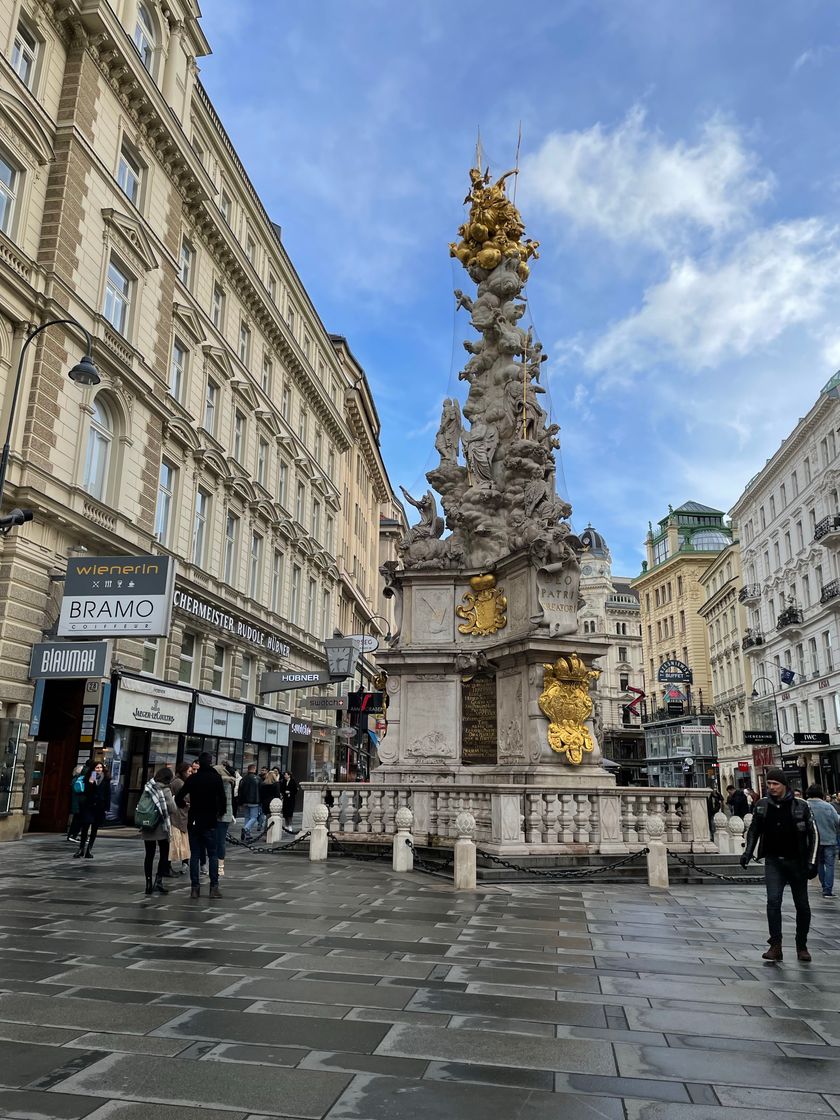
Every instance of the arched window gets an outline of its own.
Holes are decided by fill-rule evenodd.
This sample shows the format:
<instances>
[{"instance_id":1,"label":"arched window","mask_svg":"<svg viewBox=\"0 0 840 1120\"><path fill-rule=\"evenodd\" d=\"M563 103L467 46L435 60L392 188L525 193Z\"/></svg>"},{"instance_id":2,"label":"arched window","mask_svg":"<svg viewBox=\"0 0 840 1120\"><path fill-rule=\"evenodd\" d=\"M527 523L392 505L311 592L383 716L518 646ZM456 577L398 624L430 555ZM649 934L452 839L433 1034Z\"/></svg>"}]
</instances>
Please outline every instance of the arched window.
<instances>
[{"instance_id":1,"label":"arched window","mask_svg":"<svg viewBox=\"0 0 840 1120\"><path fill-rule=\"evenodd\" d=\"M83 486L88 493L102 501L106 493L108 473L114 436L114 427L112 415L105 402L97 398L93 403L93 411L90 422L86 454Z\"/></svg>"},{"instance_id":2,"label":"arched window","mask_svg":"<svg viewBox=\"0 0 840 1120\"><path fill-rule=\"evenodd\" d=\"M154 26L149 10L145 4L140 3L138 7L136 27L134 33L134 41L144 66L151 74L154 58L154 53L156 45Z\"/></svg>"}]
</instances>

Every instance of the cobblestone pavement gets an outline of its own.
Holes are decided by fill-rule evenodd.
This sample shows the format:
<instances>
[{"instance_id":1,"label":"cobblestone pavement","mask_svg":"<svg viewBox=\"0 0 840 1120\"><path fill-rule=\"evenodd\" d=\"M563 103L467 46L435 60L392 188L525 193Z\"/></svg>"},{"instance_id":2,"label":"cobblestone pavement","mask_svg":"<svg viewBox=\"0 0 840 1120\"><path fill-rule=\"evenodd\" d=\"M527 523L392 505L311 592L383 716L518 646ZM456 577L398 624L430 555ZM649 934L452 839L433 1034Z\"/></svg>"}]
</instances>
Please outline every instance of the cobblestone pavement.
<instances>
[{"instance_id":1,"label":"cobblestone pavement","mask_svg":"<svg viewBox=\"0 0 840 1120\"><path fill-rule=\"evenodd\" d=\"M0 846L0 1116L68 1120L232 1120L261 1116L351 1120L455 1120L493 1116L525 1120L778 1120L840 1114L840 903L813 897L812 964L764 965L763 890L755 887L678 887L660 894L638 886L519 884L456 895L445 881L419 874L395 876L388 866L337 859L313 868L304 858L229 851L221 901L190 900L185 879L171 880L167 897L144 897L140 842L100 839L92 861L72 861L73 846L55 837Z\"/></svg>"}]
</instances>

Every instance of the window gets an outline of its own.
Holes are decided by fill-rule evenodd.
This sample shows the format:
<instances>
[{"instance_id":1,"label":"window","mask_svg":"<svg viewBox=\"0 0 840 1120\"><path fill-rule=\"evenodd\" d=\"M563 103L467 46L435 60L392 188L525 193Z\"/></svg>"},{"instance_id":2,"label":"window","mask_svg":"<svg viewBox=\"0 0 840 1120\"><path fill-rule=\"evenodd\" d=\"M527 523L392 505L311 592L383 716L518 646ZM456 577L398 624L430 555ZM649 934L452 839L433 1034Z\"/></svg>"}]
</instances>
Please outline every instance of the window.
<instances>
[{"instance_id":1,"label":"window","mask_svg":"<svg viewBox=\"0 0 840 1120\"><path fill-rule=\"evenodd\" d=\"M333 552L334 538L334 528L335 522L332 516L328 515L326 518L325 547L331 553Z\"/></svg>"},{"instance_id":2,"label":"window","mask_svg":"<svg viewBox=\"0 0 840 1120\"><path fill-rule=\"evenodd\" d=\"M290 601L290 621L297 624L298 620L300 601L301 568L297 565L293 565L292 570Z\"/></svg>"},{"instance_id":3,"label":"window","mask_svg":"<svg viewBox=\"0 0 840 1120\"><path fill-rule=\"evenodd\" d=\"M775 518L776 512L775 498L771 494L769 501L770 516L771 520Z\"/></svg>"},{"instance_id":4,"label":"window","mask_svg":"<svg viewBox=\"0 0 840 1120\"><path fill-rule=\"evenodd\" d=\"M332 633L331 616L332 608L331 595L329 591L325 590L322 593L322 614L321 627L322 633L327 634Z\"/></svg>"},{"instance_id":5,"label":"window","mask_svg":"<svg viewBox=\"0 0 840 1120\"><path fill-rule=\"evenodd\" d=\"M785 532L784 536L785 552L785 559L791 559L792 555L791 541L790 532Z\"/></svg>"},{"instance_id":6,"label":"window","mask_svg":"<svg viewBox=\"0 0 840 1120\"><path fill-rule=\"evenodd\" d=\"M275 305L277 301L277 282L275 276L269 272L267 287L269 298Z\"/></svg>"},{"instance_id":7,"label":"window","mask_svg":"<svg viewBox=\"0 0 840 1120\"><path fill-rule=\"evenodd\" d=\"M271 583L271 609L276 613L280 613L282 597L283 572L284 568L284 554L279 550L275 550L273 557Z\"/></svg>"},{"instance_id":8,"label":"window","mask_svg":"<svg viewBox=\"0 0 840 1120\"><path fill-rule=\"evenodd\" d=\"M805 457L803 464L804 471L805 475L805 479L806 483L810 483L811 479L811 465L809 457Z\"/></svg>"},{"instance_id":9,"label":"window","mask_svg":"<svg viewBox=\"0 0 840 1120\"><path fill-rule=\"evenodd\" d=\"M260 437L258 447L257 474L257 480L260 485L266 486L266 477L269 446L266 440Z\"/></svg>"},{"instance_id":10,"label":"window","mask_svg":"<svg viewBox=\"0 0 840 1120\"><path fill-rule=\"evenodd\" d=\"M304 334L303 349L305 357L309 360L311 355L311 340L308 334Z\"/></svg>"},{"instance_id":11,"label":"window","mask_svg":"<svg viewBox=\"0 0 840 1120\"><path fill-rule=\"evenodd\" d=\"M214 325L219 330L223 330L226 298L223 288L220 285L214 284L211 309L211 318Z\"/></svg>"},{"instance_id":12,"label":"window","mask_svg":"<svg viewBox=\"0 0 840 1120\"><path fill-rule=\"evenodd\" d=\"M139 160L127 144L123 143L120 153L117 176L117 182L122 191L135 207L139 207L142 176L142 168Z\"/></svg>"},{"instance_id":13,"label":"window","mask_svg":"<svg viewBox=\"0 0 840 1120\"><path fill-rule=\"evenodd\" d=\"M290 416L291 396L291 392L288 385L284 385L282 390L281 403L281 415L287 422Z\"/></svg>"},{"instance_id":14,"label":"window","mask_svg":"<svg viewBox=\"0 0 840 1120\"><path fill-rule=\"evenodd\" d=\"M232 585L236 583L239 527L239 518L229 511L226 518L225 532L223 578L225 582Z\"/></svg>"},{"instance_id":15,"label":"window","mask_svg":"<svg viewBox=\"0 0 840 1120\"><path fill-rule=\"evenodd\" d=\"M19 175L16 169L0 155L0 230L7 235L11 233L16 202L16 195Z\"/></svg>"},{"instance_id":16,"label":"window","mask_svg":"<svg viewBox=\"0 0 840 1120\"><path fill-rule=\"evenodd\" d=\"M296 493L295 516L297 521L303 525L305 501L305 488L303 483L298 483Z\"/></svg>"},{"instance_id":17,"label":"window","mask_svg":"<svg viewBox=\"0 0 840 1120\"><path fill-rule=\"evenodd\" d=\"M263 538L261 534L252 532L249 572L249 593L252 599L258 598L261 590L262 572Z\"/></svg>"},{"instance_id":18,"label":"window","mask_svg":"<svg viewBox=\"0 0 840 1120\"><path fill-rule=\"evenodd\" d=\"M224 692L226 650L224 646L217 644L214 647L214 655L211 690L217 692Z\"/></svg>"},{"instance_id":19,"label":"window","mask_svg":"<svg viewBox=\"0 0 840 1120\"><path fill-rule=\"evenodd\" d=\"M619 682L621 691L627 691L629 683L629 676L626 674L620 674Z\"/></svg>"},{"instance_id":20,"label":"window","mask_svg":"<svg viewBox=\"0 0 840 1120\"><path fill-rule=\"evenodd\" d=\"M314 632L314 616L317 586L315 578L309 578L308 582L306 608L305 629L310 634Z\"/></svg>"},{"instance_id":21,"label":"window","mask_svg":"<svg viewBox=\"0 0 840 1120\"><path fill-rule=\"evenodd\" d=\"M311 527L311 535L316 540L320 540L321 503L317 500L313 500L312 506Z\"/></svg>"},{"instance_id":22,"label":"window","mask_svg":"<svg viewBox=\"0 0 840 1120\"><path fill-rule=\"evenodd\" d=\"M797 672L801 681L805 678L806 669L805 664L804 647L802 643L798 643L796 647Z\"/></svg>"},{"instance_id":23,"label":"window","mask_svg":"<svg viewBox=\"0 0 840 1120\"><path fill-rule=\"evenodd\" d=\"M262 389L266 395L271 396L273 375L273 365L270 358L264 356L262 370Z\"/></svg>"},{"instance_id":24,"label":"window","mask_svg":"<svg viewBox=\"0 0 840 1120\"><path fill-rule=\"evenodd\" d=\"M176 469L164 460L161 464L159 479L155 527L155 538L163 544L168 544L171 525L171 521L175 487Z\"/></svg>"},{"instance_id":25,"label":"window","mask_svg":"<svg viewBox=\"0 0 840 1120\"><path fill-rule=\"evenodd\" d=\"M803 529L801 521L797 521L795 525L796 534L798 550L801 551L804 547Z\"/></svg>"},{"instance_id":26,"label":"window","mask_svg":"<svg viewBox=\"0 0 840 1120\"><path fill-rule=\"evenodd\" d=\"M249 655L242 655L240 670L240 699L248 701L251 697L253 670L253 658Z\"/></svg>"},{"instance_id":27,"label":"window","mask_svg":"<svg viewBox=\"0 0 840 1120\"><path fill-rule=\"evenodd\" d=\"M819 676L819 664L816 638L813 637L809 639L809 651L810 669L812 676L816 677Z\"/></svg>"},{"instance_id":28,"label":"window","mask_svg":"<svg viewBox=\"0 0 840 1120\"><path fill-rule=\"evenodd\" d=\"M205 399L204 422L204 429L211 435L215 435L216 415L219 390L217 385L208 377Z\"/></svg>"},{"instance_id":29,"label":"window","mask_svg":"<svg viewBox=\"0 0 840 1120\"><path fill-rule=\"evenodd\" d=\"M238 351L240 360L247 365L250 358L251 332L248 326L243 321L240 326Z\"/></svg>"},{"instance_id":30,"label":"window","mask_svg":"<svg viewBox=\"0 0 840 1120\"><path fill-rule=\"evenodd\" d=\"M170 375L170 393L178 402L183 402L185 385L187 358L187 350L181 341L176 337L173 342Z\"/></svg>"},{"instance_id":31,"label":"window","mask_svg":"<svg viewBox=\"0 0 840 1120\"><path fill-rule=\"evenodd\" d=\"M288 482L288 466L285 462L281 460L278 467L278 491L277 496L279 503L285 507L286 505Z\"/></svg>"},{"instance_id":32,"label":"window","mask_svg":"<svg viewBox=\"0 0 840 1120\"><path fill-rule=\"evenodd\" d=\"M106 320L121 334L125 335L127 330L131 298L131 280L112 258L109 263L106 280L103 314Z\"/></svg>"},{"instance_id":33,"label":"window","mask_svg":"<svg viewBox=\"0 0 840 1120\"><path fill-rule=\"evenodd\" d=\"M244 414L236 409L234 417L233 446L233 456L240 464L243 460L245 437L245 425L246 423Z\"/></svg>"},{"instance_id":34,"label":"window","mask_svg":"<svg viewBox=\"0 0 840 1120\"><path fill-rule=\"evenodd\" d=\"M826 665L826 671L830 673L833 669L833 661L832 644L830 631L824 631L822 635L823 653Z\"/></svg>"},{"instance_id":35,"label":"window","mask_svg":"<svg viewBox=\"0 0 840 1120\"><path fill-rule=\"evenodd\" d=\"M822 698L818 697L816 699L817 719L818 729L822 731L826 731L828 726L826 716L825 704Z\"/></svg>"},{"instance_id":36,"label":"window","mask_svg":"<svg viewBox=\"0 0 840 1120\"><path fill-rule=\"evenodd\" d=\"M223 187L220 193L219 210L226 224L230 224L231 210L231 199L227 191Z\"/></svg>"},{"instance_id":37,"label":"window","mask_svg":"<svg viewBox=\"0 0 840 1120\"><path fill-rule=\"evenodd\" d=\"M88 439L83 486L90 495L103 501L106 493L108 470L114 434L113 420L105 403L98 397L93 401Z\"/></svg>"},{"instance_id":38,"label":"window","mask_svg":"<svg viewBox=\"0 0 840 1120\"><path fill-rule=\"evenodd\" d=\"M248 233L246 240L245 252L249 262L253 265L255 264L256 256L256 245L253 237Z\"/></svg>"},{"instance_id":39,"label":"window","mask_svg":"<svg viewBox=\"0 0 840 1120\"><path fill-rule=\"evenodd\" d=\"M287 305L287 311L286 320L293 335L295 331L295 313L290 301Z\"/></svg>"},{"instance_id":40,"label":"window","mask_svg":"<svg viewBox=\"0 0 840 1120\"><path fill-rule=\"evenodd\" d=\"M618 647L618 658L619 662L627 662L628 658L627 655L627 647Z\"/></svg>"},{"instance_id":41,"label":"window","mask_svg":"<svg viewBox=\"0 0 840 1120\"><path fill-rule=\"evenodd\" d=\"M199 487L196 493L193 532L192 563L201 567L204 561L207 531L211 498L209 493Z\"/></svg>"},{"instance_id":42,"label":"window","mask_svg":"<svg viewBox=\"0 0 840 1120\"><path fill-rule=\"evenodd\" d=\"M759 510L759 516L761 528L764 529L766 526L766 520L764 506L762 505Z\"/></svg>"},{"instance_id":43,"label":"window","mask_svg":"<svg viewBox=\"0 0 840 1120\"><path fill-rule=\"evenodd\" d=\"M330 480L335 484L335 454L333 448L330 446L327 453L327 474Z\"/></svg>"},{"instance_id":44,"label":"window","mask_svg":"<svg viewBox=\"0 0 840 1120\"><path fill-rule=\"evenodd\" d=\"M195 258L195 250L191 243L185 238L182 238L179 267L179 278L186 288L191 288L193 277Z\"/></svg>"},{"instance_id":45,"label":"window","mask_svg":"<svg viewBox=\"0 0 840 1120\"><path fill-rule=\"evenodd\" d=\"M179 671L178 678L180 683L187 684L192 684L196 649L196 638L194 634L185 631L182 638L179 661Z\"/></svg>"},{"instance_id":46,"label":"window","mask_svg":"<svg viewBox=\"0 0 840 1120\"><path fill-rule=\"evenodd\" d=\"M781 507L783 508L787 505L786 492L786 487L783 482L780 487L780 497Z\"/></svg>"},{"instance_id":47,"label":"window","mask_svg":"<svg viewBox=\"0 0 840 1120\"><path fill-rule=\"evenodd\" d=\"M322 451L322 444L323 440L321 427L317 427L315 431L313 445L313 454L316 462L321 463Z\"/></svg>"},{"instance_id":48,"label":"window","mask_svg":"<svg viewBox=\"0 0 840 1120\"><path fill-rule=\"evenodd\" d=\"M145 68L151 73L153 65L156 43L153 23L149 12L145 4L139 3L137 11L137 21L134 33L134 42Z\"/></svg>"},{"instance_id":49,"label":"window","mask_svg":"<svg viewBox=\"0 0 840 1120\"><path fill-rule=\"evenodd\" d=\"M793 493L794 496L797 496L799 492L798 485L798 480L797 473L794 469L791 476L791 481Z\"/></svg>"},{"instance_id":50,"label":"window","mask_svg":"<svg viewBox=\"0 0 840 1120\"><path fill-rule=\"evenodd\" d=\"M147 675L155 675L159 640L156 638L147 638L144 639L143 648L143 656L141 673Z\"/></svg>"},{"instance_id":51,"label":"window","mask_svg":"<svg viewBox=\"0 0 840 1120\"><path fill-rule=\"evenodd\" d=\"M806 607L810 605L810 583L808 575L804 575L802 578L802 606Z\"/></svg>"},{"instance_id":52,"label":"window","mask_svg":"<svg viewBox=\"0 0 840 1120\"><path fill-rule=\"evenodd\" d=\"M28 89L32 89L37 62L39 47L39 43L35 36L21 20L17 27L13 45L11 62L13 68Z\"/></svg>"},{"instance_id":53,"label":"window","mask_svg":"<svg viewBox=\"0 0 840 1120\"><path fill-rule=\"evenodd\" d=\"M307 439L308 419L308 411L301 406L299 414L299 419L298 434L301 441L305 444Z\"/></svg>"}]
</instances>

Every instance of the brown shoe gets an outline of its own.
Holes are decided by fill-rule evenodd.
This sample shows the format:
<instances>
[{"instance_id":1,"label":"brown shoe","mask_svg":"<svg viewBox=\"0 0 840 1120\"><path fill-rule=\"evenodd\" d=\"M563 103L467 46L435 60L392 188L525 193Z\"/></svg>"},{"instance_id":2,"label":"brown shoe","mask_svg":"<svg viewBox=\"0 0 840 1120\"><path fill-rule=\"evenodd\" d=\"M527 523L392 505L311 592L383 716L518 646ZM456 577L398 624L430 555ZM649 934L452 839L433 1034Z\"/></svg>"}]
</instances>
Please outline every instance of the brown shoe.
<instances>
[{"instance_id":1,"label":"brown shoe","mask_svg":"<svg viewBox=\"0 0 840 1120\"><path fill-rule=\"evenodd\" d=\"M778 962L783 960L782 947L780 943L771 943L769 948L766 952L762 954L762 959L773 962Z\"/></svg>"},{"instance_id":2,"label":"brown shoe","mask_svg":"<svg viewBox=\"0 0 840 1120\"><path fill-rule=\"evenodd\" d=\"M190 899L200 898L200 886L192 886L190 893Z\"/></svg>"},{"instance_id":3,"label":"brown shoe","mask_svg":"<svg viewBox=\"0 0 840 1120\"><path fill-rule=\"evenodd\" d=\"M802 962L808 963L812 961L812 958L807 948L808 947L797 948L797 959Z\"/></svg>"},{"instance_id":4,"label":"brown shoe","mask_svg":"<svg viewBox=\"0 0 840 1120\"><path fill-rule=\"evenodd\" d=\"M220 899L223 897L219 888L218 885L210 886L209 895L209 899Z\"/></svg>"}]
</instances>

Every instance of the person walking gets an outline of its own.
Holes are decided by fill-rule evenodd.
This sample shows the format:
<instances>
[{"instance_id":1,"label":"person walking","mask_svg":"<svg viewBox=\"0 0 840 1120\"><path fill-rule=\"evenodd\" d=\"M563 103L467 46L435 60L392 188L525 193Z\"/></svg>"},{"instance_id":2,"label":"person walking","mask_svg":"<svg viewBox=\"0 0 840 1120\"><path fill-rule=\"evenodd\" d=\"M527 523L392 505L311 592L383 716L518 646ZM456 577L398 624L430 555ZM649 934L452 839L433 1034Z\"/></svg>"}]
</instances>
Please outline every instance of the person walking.
<instances>
[{"instance_id":1,"label":"person walking","mask_svg":"<svg viewBox=\"0 0 840 1120\"><path fill-rule=\"evenodd\" d=\"M244 822L242 830L242 838L245 843L249 842L251 838L251 827L258 824L260 816L260 784L256 774L256 764L250 764L239 785L238 798L238 805L242 808L244 815Z\"/></svg>"},{"instance_id":2,"label":"person walking","mask_svg":"<svg viewBox=\"0 0 840 1120\"><path fill-rule=\"evenodd\" d=\"M819 843L817 863L819 878L824 898L832 898L838 843L838 834L840 834L840 815L825 798L824 790L819 785L811 785L807 791L807 799L817 828Z\"/></svg>"},{"instance_id":3,"label":"person walking","mask_svg":"<svg viewBox=\"0 0 840 1120\"><path fill-rule=\"evenodd\" d=\"M781 768L771 767L766 774L768 795L760 800L754 811L740 863L745 869L755 853L757 859L764 859L769 933L769 949L761 956L768 961L782 961L782 922L781 907L785 885L790 886L796 912L796 928L795 941L798 960L809 963L812 959L807 947L811 916L808 894L808 879L816 876L818 836L811 810L806 800L795 798L789 786L787 777Z\"/></svg>"},{"instance_id":4,"label":"person walking","mask_svg":"<svg viewBox=\"0 0 840 1120\"><path fill-rule=\"evenodd\" d=\"M148 897L151 893L165 894L169 893L161 881L169 868L170 854L170 838L173 830L172 819L178 811L175 805L170 786L173 780L173 771L168 767L161 767L144 786L143 795L147 795L159 814L157 822L153 827L140 827L140 835L144 843L145 853L144 865L145 881L145 893ZM158 850L158 864L157 873L153 882L152 875L156 846Z\"/></svg>"},{"instance_id":5,"label":"person walking","mask_svg":"<svg viewBox=\"0 0 840 1120\"><path fill-rule=\"evenodd\" d=\"M290 772L286 769L280 783L280 790L282 801L283 831L294 835L294 829L290 826L295 811L296 801L299 788L299 784Z\"/></svg>"},{"instance_id":6,"label":"person walking","mask_svg":"<svg viewBox=\"0 0 840 1120\"><path fill-rule=\"evenodd\" d=\"M714 819L716 814L722 810L724 804L722 795L714 782L709 782L708 785L709 792L707 796L707 813L711 838L714 839L715 831L715 826Z\"/></svg>"},{"instance_id":7,"label":"person walking","mask_svg":"<svg viewBox=\"0 0 840 1120\"><path fill-rule=\"evenodd\" d=\"M727 798L727 805L730 809L732 815L737 816L742 819L747 815L751 808L750 801L743 788L737 789L731 786L727 787L729 794Z\"/></svg>"},{"instance_id":8,"label":"person walking","mask_svg":"<svg viewBox=\"0 0 840 1120\"><path fill-rule=\"evenodd\" d=\"M92 849L100 827L104 822L107 810L110 805L110 781L108 773L103 763L89 760L83 772L84 778L84 792L81 796L80 820L81 825L79 849L74 854L74 858L93 858Z\"/></svg>"},{"instance_id":9,"label":"person walking","mask_svg":"<svg viewBox=\"0 0 840 1120\"><path fill-rule=\"evenodd\" d=\"M198 898L200 894L200 862L202 851L206 851L209 866L210 884L209 897L214 900L222 897L218 884L217 825L220 818L224 816L227 806L223 780L213 767L212 755L204 751L198 758L198 769L187 778L175 797L176 806L183 807L189 800L188 817L188 832L190 851L191 898Z\"/></svg>"},{"instance_id":10,"label":"person walking","mask_svg":"<svg viewBox=\"0 0 840 1120\"><path fill-rule=\"evenodd\" d=\"M169 863L171 869L180 874L186 873L189 863L190 852L187 834L188 822L188 808L174 805L174 810L171 815L171 825ZM183 761L176 766L175 775L170 786L174 804L174 798L192 771L192 763Z\"/></svg>"},{"instance_id":11,"label":"person walking","mask_svg":"<svg viewBox=\"0 0 840 1120\"><path fill-rule=\"evenodd\" d=\"M77 765L73 770L71 780L71 818L68 827L67 840L78 844L81 825L81 814L82 798L85 788L84 765Z\"/></svg>"},{"instance_id":12,"label":"person walking","mask_svg":"<svg viewBox=\"0 0 840 1120\"><path fill-rule=\"evenodd\" d=\"M278 786L276 776L273 770L267 770L264 777L259 786L259 792L261 812L261 819L258 825L258 833L261 833L267 825L270 815L270 809L271 801L280 796L280 792Z\"/></svg>"},{"instance_id":13,"label":"person walking","mask_svg":"<svg viewBox=\"0 0 840 1120\"><path fill-rule=\"evenodd\" d=\"M222 763L215 767L223 782L226 804L225 813L218 819L216 834L219 877L224 877L225 872L226 840L229 827L235 819L233 808L233 802L235 781L232 769L227 763Z\"/></svg>"}]
</instances>

